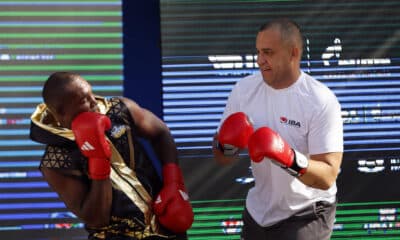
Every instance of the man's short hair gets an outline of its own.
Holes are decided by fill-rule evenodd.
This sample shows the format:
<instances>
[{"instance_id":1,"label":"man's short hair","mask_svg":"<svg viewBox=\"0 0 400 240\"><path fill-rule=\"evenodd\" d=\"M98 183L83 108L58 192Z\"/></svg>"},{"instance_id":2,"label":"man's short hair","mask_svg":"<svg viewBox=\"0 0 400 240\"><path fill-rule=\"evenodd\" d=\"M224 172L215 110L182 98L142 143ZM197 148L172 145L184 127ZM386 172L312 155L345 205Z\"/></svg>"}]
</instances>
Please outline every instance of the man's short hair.
<instances>
[{"instance_id":1,"label":"man's short hair","mask_svg":"<svg viewBox=\"0 0 400 240\"><path fill-rule=\"evenodd\" d=\"M281 38L284 43L292 45L298 45L302 53L304 45L303 40L303 38L300 26L294 21L287 18L278 18L264 24L259 28L259 32L261 32L270 29L277 29L281 34Z\"/></svg>"},{"instance_id":2,"label":"man's short hair","mask_svg":"<svg viewBox=\"0 0 400 240\"><path fill-rule=\"evenodd\" d=\"M48 78L44 84L42 92L42 96L45 103L50 109L57 112L57 113L61 112L63 106L64 98L68 92L66 90L68 85L81 76L77 74L69 72L56 72L51 74Z\"/></svg>"}]
</instances>

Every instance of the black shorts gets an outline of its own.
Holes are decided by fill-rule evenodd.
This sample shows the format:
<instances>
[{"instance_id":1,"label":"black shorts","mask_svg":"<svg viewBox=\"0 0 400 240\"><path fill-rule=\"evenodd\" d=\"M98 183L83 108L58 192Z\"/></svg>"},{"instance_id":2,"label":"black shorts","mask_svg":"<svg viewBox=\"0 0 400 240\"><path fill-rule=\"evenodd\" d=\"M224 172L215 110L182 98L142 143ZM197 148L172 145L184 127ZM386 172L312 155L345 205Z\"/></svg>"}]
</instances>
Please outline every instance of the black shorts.
<instances>
[{"instance_id":1,"label":"black shorts","mask_svg":"<svg viewBox=\"0 0 400 240\"><path fill-rule=\"evenodd\" d=\"M333 226L336 212L336 203L332 204L327 202L320 201L294 215L289 218L268 227L263 227L256 223L245 207L243 214L243 226L241 236L241 240L252 240L256 239L263 240L273 240L277 239L282 240L329 240L333 230Z\"/></svg>"}]
</instances>

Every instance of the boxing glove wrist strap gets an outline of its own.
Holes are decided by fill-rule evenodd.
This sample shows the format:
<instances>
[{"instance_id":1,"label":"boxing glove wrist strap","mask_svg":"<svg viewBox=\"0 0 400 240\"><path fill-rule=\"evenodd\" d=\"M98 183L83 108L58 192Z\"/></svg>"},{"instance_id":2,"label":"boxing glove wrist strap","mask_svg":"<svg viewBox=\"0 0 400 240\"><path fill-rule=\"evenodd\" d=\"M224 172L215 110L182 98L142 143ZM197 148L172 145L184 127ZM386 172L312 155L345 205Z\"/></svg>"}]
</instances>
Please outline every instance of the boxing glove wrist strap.
<instances>
[{"instance_id":1,"label":"boxing glove wrist strap","mask_svg":"<svg viewBox=\"0 0 400 240\"><path fill-rule=\"evenodd\" d=\"M283 167L289 174L293 176L298 177L302 176L306 171L308 166L308 159L306 156L299 152L293 149L292 150L294 153L294 157L292 165L289 167Z\"/></svg>"},{"instance_id":2,"label":"boxing glove wrist strap","mask_svg":"<svg viewBox=\"0 0 400 240\"><path fill-rule=\"evenodd\" d=\"M174 163L165 163L167 164L163 165L162 172L163 174L164 184L176 183L183 184L183 177L182 172L178 164Z\"/></svg>"},{"instance_id":3,"label":"boxing glove wrist strap","mask_svg":"<svg viewBox=\"0 0 400 240\"><path fill-rule=\"evenodd\" d=\"M95 180L104 180L109 178L111 170L110 160L106 158L99 158L93 157L88 159L88 174L90 179Z\"/></svg>"},{"instance_id":4,"label":"boxing glove wrist strap","mask_svg":"<svg viewBox=\"0 0 400 240\"><path fill-rule=\"evenodd\" d=\"M240 150L239 148L229 144L222 144L216 139L215 138L214 146L219 150L226 156L233 156L237 154Z\"/></svg>"}]
</instances>

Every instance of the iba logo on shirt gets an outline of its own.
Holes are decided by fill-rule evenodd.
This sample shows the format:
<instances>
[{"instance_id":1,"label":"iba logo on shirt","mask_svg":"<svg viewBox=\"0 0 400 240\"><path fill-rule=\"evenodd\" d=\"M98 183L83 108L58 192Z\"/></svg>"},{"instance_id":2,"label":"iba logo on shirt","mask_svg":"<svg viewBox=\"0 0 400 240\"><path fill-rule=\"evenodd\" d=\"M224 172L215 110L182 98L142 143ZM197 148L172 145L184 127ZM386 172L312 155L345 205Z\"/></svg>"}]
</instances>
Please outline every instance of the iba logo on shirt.
<instances>
[{"instance_id":1,"label":"iba logo on shirt","mask_svg":"<svg viewBox=\"0 0 400 240\"><path fill-rule=\"evenodd\" d=\"M295 127L300 128L301 126L300 122L296 121L297 120L292 120L285 117L280 116L282 117L280 117L280 122L287 125Z\"/></svg>"}]
</instances>

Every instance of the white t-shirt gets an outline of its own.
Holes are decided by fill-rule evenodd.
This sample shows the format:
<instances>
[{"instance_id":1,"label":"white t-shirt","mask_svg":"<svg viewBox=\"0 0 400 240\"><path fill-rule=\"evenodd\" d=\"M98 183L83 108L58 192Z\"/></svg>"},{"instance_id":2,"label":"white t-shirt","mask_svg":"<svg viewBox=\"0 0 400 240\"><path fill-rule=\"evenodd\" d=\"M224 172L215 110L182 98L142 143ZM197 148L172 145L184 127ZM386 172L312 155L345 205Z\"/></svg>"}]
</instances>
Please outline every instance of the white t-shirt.
<instances>
[{"instance_id":1,"label":"white t-shirt","mask_svg":"<svg viewBox=\"0 0 400 240\"><path fill-rule=\"evenodd\" d=\"M307 156L317 154L331 152L343 152L343 124L340 105L334 93L322 83L302 72L298 80L288 88L276 90L272 88L264 82L260 73L249 76L237 82L229 96L221 122L232 113L240 111L244 112L253 120L255 129L263 126L267 126L280 134L293 148ZM321 190L309 187L276 165L272 164L270 160L264 160L258 163L251 162L252 171L255 179L255 186L249 190L246 201L246 206L249 212L256 222L262 226L269 226L289 217L305 207L309 206L314 202L322 200L334 202L337 189L335 183L329 190Z\"/></svg>"}]
</instances>

